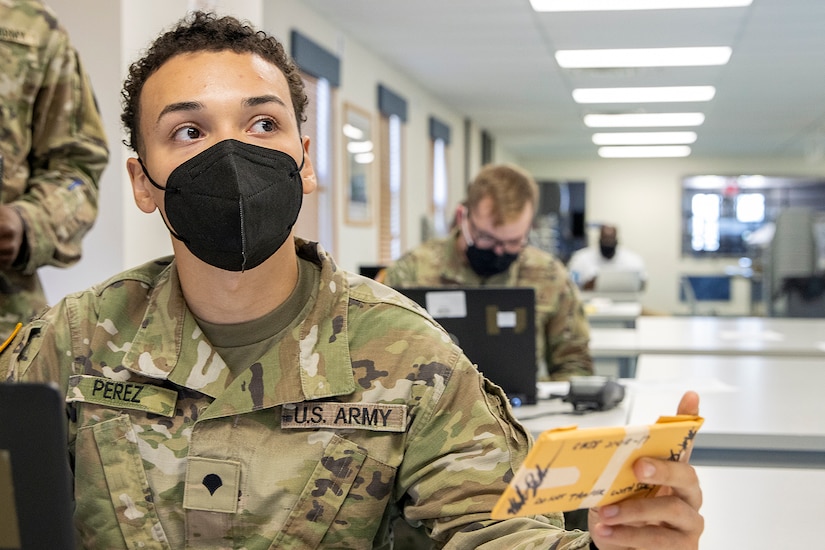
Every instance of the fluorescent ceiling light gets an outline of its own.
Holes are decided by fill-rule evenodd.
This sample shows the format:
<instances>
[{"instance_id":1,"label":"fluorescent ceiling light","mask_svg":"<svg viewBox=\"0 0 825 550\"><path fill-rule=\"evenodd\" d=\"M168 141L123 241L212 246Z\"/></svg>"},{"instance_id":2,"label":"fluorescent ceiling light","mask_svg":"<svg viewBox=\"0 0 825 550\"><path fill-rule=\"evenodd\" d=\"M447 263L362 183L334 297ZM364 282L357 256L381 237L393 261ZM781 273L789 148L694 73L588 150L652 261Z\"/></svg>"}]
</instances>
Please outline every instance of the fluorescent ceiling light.
<instances>
[{"instance_id":1,"label":"fluorescent ceiling light","mask_svg":"<svg viewBox=\"0 0 825 550\"><path fill-rule=\"evenodd\" d=\"M532 6L535 11L549 11L553 12L570 11L595 11L628 10L673 9L743 7L751 5L752 0L530 0Z\"/></svg>"},{"instance_id":2,"label":"fluorescent ceiling light","mask_svg":"<svg viewBox=\"0 0 825 550\"><path fill-rule=\"evenodd\" d=\"M700 126L704 121L704 114L700 113L631 113L627 114L593 114L585 115L584 120L585 125L589 127L655 127L678 126Z\"/></svg>"},{"instance_id":3,"label":"fluorescent ceiling light","mask_svg":"<svg viewBox=\"0 0 825 550\"><path fill-rule=\"evenodd\" d=\"M589 88L575 89L572 93L574 100L578 103L632 103L655 102L682 102L709 101L715 96L715 88L711 86L672 86L670 87L635 87L613 88Z\"/></svg>"},{"instance_id":4,"label":"fluorescent ceiling light","mask_svg":"<svg viewBox=\"0 0 825 550\"><path fill-rule=\"evenodd\" d=\"M684 132L625 132L603 133L594 133L592 137L593 143L597 145L645 145L668 144L687 144L694 143L697 138L696 132L686 131Z\"/></svg>"},{"instance_id":5,"label":"fluorescent ceiling light","mask_svg":"<svg viewBox=\"0 0 825 550\"><path fill-rule=\"evenodd\" d=\"M691 148L685 145L675 145L673 146L639 146L599 147L598 152L599 156L606 158L644 158L685 157L691 154Z\"/></svg>"},{"instance_id":6,"label":"fluorescent ceiling light","mask_svg":"<svg viewBox=\"0 0 825 550\"><path fill-rule=\"evenodd\" d=\"M696 66L723 65L728 62L732 52L731 47L677 47L671 48L611 49L576 50L560 50L556 52L555 57L561 68L610 68Z\"/></svg>"}]
</instances>

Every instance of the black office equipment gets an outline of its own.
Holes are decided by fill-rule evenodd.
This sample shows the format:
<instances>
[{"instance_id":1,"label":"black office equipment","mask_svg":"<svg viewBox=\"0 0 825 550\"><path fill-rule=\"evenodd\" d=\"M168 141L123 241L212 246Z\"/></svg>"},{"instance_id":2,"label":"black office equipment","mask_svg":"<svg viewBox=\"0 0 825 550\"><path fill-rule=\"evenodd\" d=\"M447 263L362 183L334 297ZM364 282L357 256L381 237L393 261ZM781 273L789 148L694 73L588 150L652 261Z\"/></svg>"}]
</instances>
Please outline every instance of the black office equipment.
<instances>
[{"instance_id":1,"label":"black office equipment","mask_svg":"<svg viewBox=\"0 0 825 550\"><path fill-rule=\"evenodd\" d=\"M570 387L568 395L564 397L562 401L571 403L576 411L599 410L608 410L618 405L623 399L625 395L625 387L614 380L600 376L573 376L570 380Z\"/></svg>"},{"instance_id":2,"label":"black office equipment","mask_svg":"<svg viewBox=\"0 0 825 550\"><path fill-rule=\"evenodd\" d=\"M425 308L435 320L444 327L485 377L502 387L513 405L536 403L537 369L535 319L535 292L533 288L518 287L415 287L397 289Z\"/></svg>"},{"instance_id":3,"label":"black office equipment","mask_svg":"<svg viewBox=\"0 0 825 550\"><path fill-rule=\"evenodd\" d=\"M29 549L72 550L74 546L72 480L68 462L65 403L56 389L44 384L18 384L0 383L0 493L0 549Z\"/></svg>"}]
</instances>

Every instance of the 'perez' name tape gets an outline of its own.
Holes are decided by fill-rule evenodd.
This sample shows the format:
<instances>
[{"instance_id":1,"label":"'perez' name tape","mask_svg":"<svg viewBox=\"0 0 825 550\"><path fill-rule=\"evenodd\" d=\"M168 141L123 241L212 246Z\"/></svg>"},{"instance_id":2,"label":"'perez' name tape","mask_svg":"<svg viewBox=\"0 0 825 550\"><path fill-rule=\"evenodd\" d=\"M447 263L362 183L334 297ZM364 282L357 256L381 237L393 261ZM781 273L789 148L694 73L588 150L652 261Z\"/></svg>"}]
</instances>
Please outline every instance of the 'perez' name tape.
<instances>
[{"instance_id":1,"label":"'perez' name tape","mask_svg":"<svg viewBox=\"0 0 825 550\"><path fill-rule=\"evenodd\" d=\"M69 377L69 386L65 402L87 402L117 408L138 410L164 416L170 417L174 415L177 398L177 391L153 385L134 382L113 380L107 378L84 375L75 375Z\"/></svg>"},{"instance_id":2,"label":"'perez' name tape","mask_svg":"<svg viewBox=\"0 0 825 550\"><path fill-rule=\"evenodd\" d=\"M355 403L323 402L308 402L284 405L282 410L281 427L285 429L290 428L314 429L318 428L349 429L359 429L377 431L402 432L406 430L407 417L407 404Z\"/></svg>"}]
</instances>

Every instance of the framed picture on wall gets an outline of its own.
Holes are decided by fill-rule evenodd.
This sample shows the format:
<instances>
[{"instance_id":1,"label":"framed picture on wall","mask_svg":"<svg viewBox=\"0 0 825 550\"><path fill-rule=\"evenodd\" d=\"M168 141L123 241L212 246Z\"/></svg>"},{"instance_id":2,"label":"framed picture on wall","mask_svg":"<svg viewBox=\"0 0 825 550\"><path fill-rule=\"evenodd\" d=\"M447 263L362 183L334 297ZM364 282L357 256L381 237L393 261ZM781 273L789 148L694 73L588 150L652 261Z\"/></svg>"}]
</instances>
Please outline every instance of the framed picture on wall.
<instances>
[{"instance_id":1,"label":"framed picture on wall","mask_svg":"<svg viewBox=\"0 0 825 550\"><path fill-rule=\"evenodd\" d=\"M372 117L369 112L351 104L345 103L343 117L343 129L345 148L345 171L346 193L345 219L347 223L354 225L371 225L373 218L373 202L376 159L373 136Z\"/></svg>"}]
</instances>

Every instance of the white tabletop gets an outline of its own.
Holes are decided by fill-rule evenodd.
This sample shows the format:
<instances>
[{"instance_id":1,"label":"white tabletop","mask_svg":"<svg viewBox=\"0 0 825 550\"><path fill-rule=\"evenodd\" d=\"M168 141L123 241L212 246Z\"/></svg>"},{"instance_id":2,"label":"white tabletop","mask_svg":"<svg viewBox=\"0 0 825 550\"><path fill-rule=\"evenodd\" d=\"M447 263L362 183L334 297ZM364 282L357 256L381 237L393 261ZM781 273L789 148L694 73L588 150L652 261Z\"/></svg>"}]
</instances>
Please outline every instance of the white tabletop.
<instances>
[{"instance_id":1,"label":"white tabletop","mask_svg":"<svg viewBox=\"0 0 825 550\"><path fill-rule=\"evenodd\" d=\"M630 424L650 422L652 417L672 409L686 389L696 390L700 395L700 415L706 419L695 441L696 448L712 451L742 452L745 457L758 451L769 453L818 453L818 457L825 457L825 359L792 357L786 358L760 356L683 356L653 355L640 355L633 385L634 399L628 420ZM821 458L821 468L825 468L825 458Z\"/></svg>"},{"instance_id":2,"label":"white tabletop","mask_svg":"<svg viewBox=\"0 0 825 550\"><path fill-rule=\"evenodd\" d=\"M647 353L738 355L747 354L773 356L825 357L825 319L774 318L754 317L699 317L641 316L636 323L638 353Z\"/></svg>"},{"instance_id":3,"label":"white tabletop","mask_svg":"<svg viewBox=\"0 0 825 550\"><path fill-rule=\"evenodd\" d=\"M638 330L634 328L620 328L590 327L590 336L589 349L593 357L634 357L638 355L640 347L638 339Z\"/></svg>"},{"instance_id":4,"label":"white tabletop","mask_svg":"<svg viewBox=\"0 0 825 550\"><path fill-rule=\"evenodd\" d=\"M617 301L609 298L601 297L594 297L584 303L584 310L590 324L598 326L604 325L609 326L620 326L633 327L638 317L641 315L642 309L641 303L637 301Z\"/></svg>"},{"instance_id":5,"label":"white tabletop","mask_svg":"<svg viewBox=\"0 0 825 550\"><path fill-rule=\"evenodd\" d=\"M818 528L825 511L825 470L781 468L737 468L706 466L696 466L703 493L703 504L701 512L705 520L705 529L699 544L700 550L740 549L755 550L771 550L791 548L823 548L822 535Z\"/></svg>"}]
</instances>

